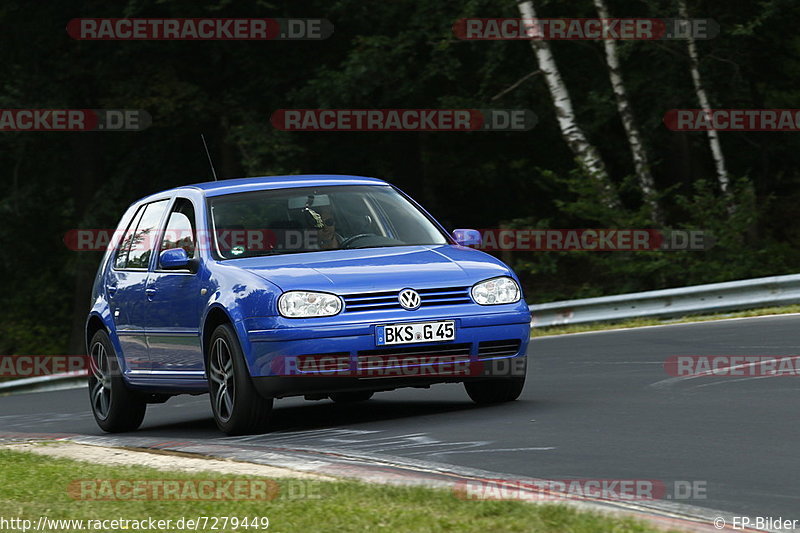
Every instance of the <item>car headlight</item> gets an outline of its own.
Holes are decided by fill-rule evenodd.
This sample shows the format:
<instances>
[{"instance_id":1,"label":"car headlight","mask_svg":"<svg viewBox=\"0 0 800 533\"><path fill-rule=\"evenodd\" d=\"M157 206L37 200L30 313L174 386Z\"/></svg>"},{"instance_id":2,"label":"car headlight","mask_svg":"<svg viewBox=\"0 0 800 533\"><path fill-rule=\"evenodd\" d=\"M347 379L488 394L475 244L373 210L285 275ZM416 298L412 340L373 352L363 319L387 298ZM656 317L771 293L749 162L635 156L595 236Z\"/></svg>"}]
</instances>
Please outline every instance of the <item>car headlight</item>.
<instances>
[{"instance_id":1,"label":"car headlight","mask_svg":"<svg viewBox=\"0 0 800 533\"><path fill-rule=\"evenodd\" d=\"M342 308L342 302L340 298L332 294L318 292L300 291L290 291L282 294L278 301L278 309L281 315L288 318L303 318L332 316L338 314Z\"/></svg>"},{"instance_id":2,"label":"car headlight","mask_svg":"<svg viewBox=\"0 0 800 533\"><path fill-rule=\"evenodd\" d=\"M471 294L476 303L483 305L492 305L512 303L519 301L520 297L520 290L516 281L509 277L499 277L477 283L472 287Z\"/></svg>"}]
</instances>

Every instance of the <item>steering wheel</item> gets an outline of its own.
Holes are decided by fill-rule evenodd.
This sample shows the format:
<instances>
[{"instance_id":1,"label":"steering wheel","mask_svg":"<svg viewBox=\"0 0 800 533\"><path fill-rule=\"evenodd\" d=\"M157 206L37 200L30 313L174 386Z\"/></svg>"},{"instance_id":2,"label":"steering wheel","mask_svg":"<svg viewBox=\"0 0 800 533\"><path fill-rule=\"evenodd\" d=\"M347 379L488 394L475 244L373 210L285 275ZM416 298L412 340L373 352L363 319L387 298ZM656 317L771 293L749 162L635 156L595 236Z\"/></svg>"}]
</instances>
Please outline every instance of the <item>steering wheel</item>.
<instances>
[{"instance_id":1,"label":"steering wheel","mask_svg":"<svg viewBox=\"0 0 800 533\"><path fill-rule=\"evenodd\" d=\"M340 248L347 248L349 244L357 240L362 238L376 235L373 233L360 233L362 234L357 234L340 241Z\"/></svg>"}]
</instances>

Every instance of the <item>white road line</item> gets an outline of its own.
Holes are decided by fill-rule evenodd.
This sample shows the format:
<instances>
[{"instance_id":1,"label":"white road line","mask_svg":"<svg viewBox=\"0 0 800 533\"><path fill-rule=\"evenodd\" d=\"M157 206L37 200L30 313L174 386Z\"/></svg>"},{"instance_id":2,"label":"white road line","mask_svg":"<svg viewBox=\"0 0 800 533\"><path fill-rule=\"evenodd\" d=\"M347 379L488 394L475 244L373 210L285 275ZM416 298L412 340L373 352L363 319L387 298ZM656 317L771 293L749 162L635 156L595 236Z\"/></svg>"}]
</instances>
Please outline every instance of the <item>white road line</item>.
<instances>
[{"instance_id":1,"label":"white road line","mask_svg":"<svg viewBox=\"0 0 800 533\"><path fill-rule=\"evenodd\" d=\"M521 448L504 448L473 450L457 450L433 452L427 454L432 456L436 455L456 454L465 453L488 453L503 452L526 451L548 451L556 449L556 447L525 447ZM415 453L410 455L416 455Z\"/></svg>"},{"instance_id":2,"label":"white road line","mask_svg":"<svg viewBox=\"0 0 800 533\"><path fill-rule=\"evenodd\" d=\"M703 324L709 324L723 322L760 319L771 318L794 317L800 317L800 313L788 313L784 314L762 315L750 317L737 317L685 322L679 322L672 324L663 324L633 327L609 329L595 331L575 332L541 336L542 337L531 337L531 342L536 341L538 342L543 340L569 336L598 334L619 332L634 331L648 329L681 326L689 326ZM563 324L568 327L571 324Z\"/></svg>"}]
</instances>

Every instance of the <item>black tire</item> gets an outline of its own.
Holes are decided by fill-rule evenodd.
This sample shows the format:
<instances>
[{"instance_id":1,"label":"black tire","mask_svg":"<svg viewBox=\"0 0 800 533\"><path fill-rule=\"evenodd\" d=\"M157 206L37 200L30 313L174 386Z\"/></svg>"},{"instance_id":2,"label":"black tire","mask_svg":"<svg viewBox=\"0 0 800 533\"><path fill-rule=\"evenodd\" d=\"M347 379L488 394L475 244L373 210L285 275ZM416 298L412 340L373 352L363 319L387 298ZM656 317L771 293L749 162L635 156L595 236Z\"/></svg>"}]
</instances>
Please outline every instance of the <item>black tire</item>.
<instances>
[{"instance_id":1,"label":"black tire","mask_svg":"<svg viewBox=\"0 0 800 533\"><path fill-rule=\"evenodd\" d=\"M330 399L337 403L353 403L366 401L372 398L374 391L351 391L349 392L340 392L331 394Z\"/></svg>"},{"instance_id":2,"label":"black tire","mask_svg":"<svg viewBox=\"0 0 800 533\"><path fill-rule=\"evenodd\" d=\"M217 327L212 334L208 346L207 369L212 410L218 428L229 435L239 435L265 432L267 428L274 399L266 399L259 395L251 380L238 339L232 327L226 323Z\"/></svg>"},{"instance_id":3,"label":"black tire","mask_svg":"<svg viewBox=\"0 0 800 533\"><path fill-rule=\"evenodd\" d=\"M142 395L128 389L122 377L116 354L108 334L105 330L99 330L93 337L89 344L90 370L88 382L90 405L97 424L104 431L111 433L133 431L139 428L144 418L146 410L146 403Z\"/></svg>"},{"instance_id":4,"label":"black tire","mask_svg":"<svg viewBox=\"0 0 800 533\"><path fill-rule=\"evenodd\" d=\"M463 383L467 393L472 400L478 404L487 404L509 402L518 399L522 392L525 382L525 378L506 378L467 382Z\"/></svg>"}]
</instances>

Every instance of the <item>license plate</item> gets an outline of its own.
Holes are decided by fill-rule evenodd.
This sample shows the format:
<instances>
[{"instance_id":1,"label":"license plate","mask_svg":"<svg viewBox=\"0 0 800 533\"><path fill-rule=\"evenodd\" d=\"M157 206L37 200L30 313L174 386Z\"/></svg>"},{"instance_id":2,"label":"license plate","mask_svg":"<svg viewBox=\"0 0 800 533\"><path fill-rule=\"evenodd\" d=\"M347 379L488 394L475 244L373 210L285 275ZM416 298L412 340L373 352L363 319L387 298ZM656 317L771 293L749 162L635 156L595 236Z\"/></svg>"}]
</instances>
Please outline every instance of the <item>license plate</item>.
<instances>
[{"instance_id":1,"label":"license plate","mask_svg":"<svg viewBox=\"0 0 800 533\"><path fill-rule=\"evenodd\" d=\"M455 324L453 320L440 321L419 323L398 324L379 326L376 329L376 345L386 345L416 343L443 341L450 341L455 339Z\"/></svg>"}]
</instances>

